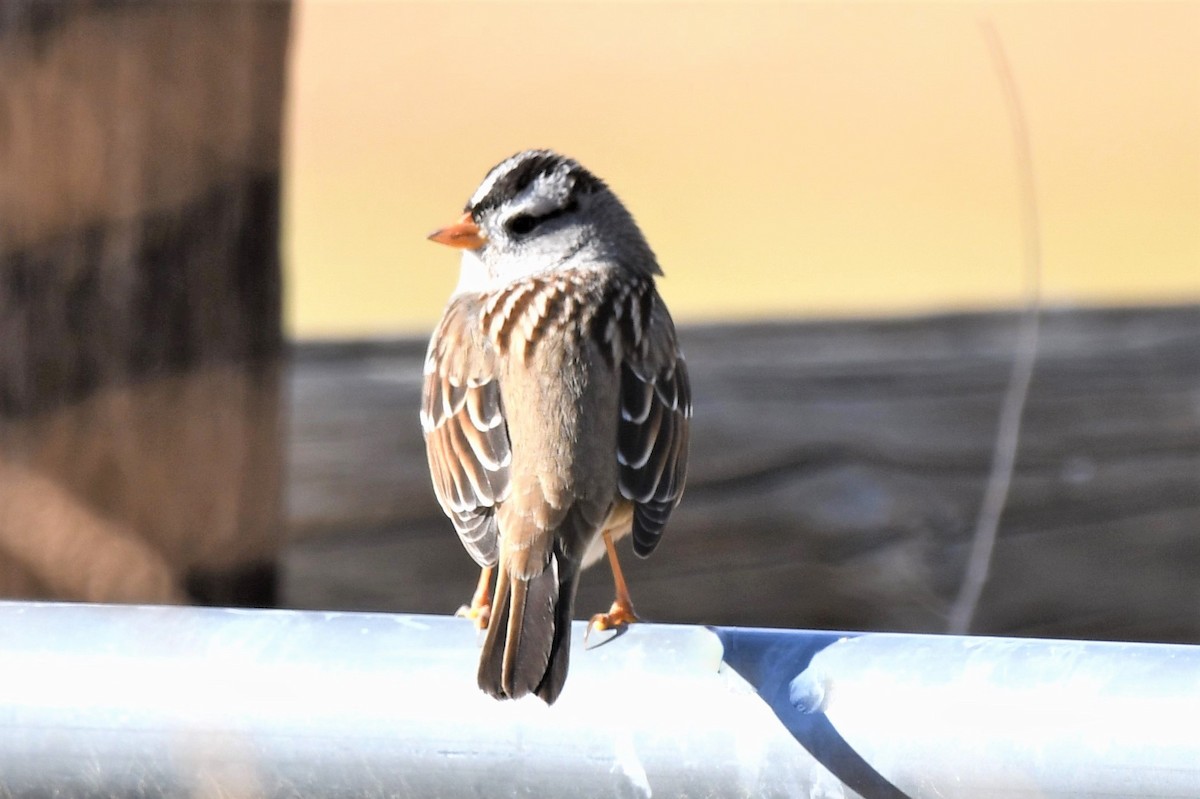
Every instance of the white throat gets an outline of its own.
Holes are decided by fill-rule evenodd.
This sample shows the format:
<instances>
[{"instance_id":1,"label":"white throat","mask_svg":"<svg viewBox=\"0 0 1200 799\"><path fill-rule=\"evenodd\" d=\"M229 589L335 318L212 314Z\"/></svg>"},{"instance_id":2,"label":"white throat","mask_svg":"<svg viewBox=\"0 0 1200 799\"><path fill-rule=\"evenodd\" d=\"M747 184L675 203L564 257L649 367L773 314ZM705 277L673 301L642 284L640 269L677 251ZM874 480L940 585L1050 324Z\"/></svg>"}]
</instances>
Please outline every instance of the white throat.
<instances>
[{"instance_id":1,"label":"white throat","mask_svg":"<svg viewBox=\"0 0 1200 799\"><path fill-rule=\"evenodd\" d=\"M487 267L474 250L463 250L460 265L460 274L458 283L453 292L453 296L468 293L481 293L487 291L489 287L489 280Z\"/></svg>"}]
</instances>

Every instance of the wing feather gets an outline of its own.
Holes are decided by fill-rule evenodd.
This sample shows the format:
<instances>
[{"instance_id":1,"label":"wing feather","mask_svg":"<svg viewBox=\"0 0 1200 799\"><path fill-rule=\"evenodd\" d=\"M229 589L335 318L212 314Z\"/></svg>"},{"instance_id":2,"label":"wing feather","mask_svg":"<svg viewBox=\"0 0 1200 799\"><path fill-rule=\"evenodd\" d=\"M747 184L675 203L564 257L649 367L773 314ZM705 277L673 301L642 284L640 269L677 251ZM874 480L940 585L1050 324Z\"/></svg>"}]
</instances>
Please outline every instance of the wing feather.
<instances>
[{"instance_id":1,"label":"wing feather","mask_svg":"<svg viewBox=\"0 0 1200 799\"><path fill-rule=\"evenodd\" d=\"M627 468L623 471L631 476L640 476L650 458L663 421L664 414L662 404L648 399L646 414L640 414L641 422L635 417L627 420L623 418L618 428L618 461ZM640 380L631 370L625 369L622 380ZM652 386L651 390L647 393L653 397Z\"/></svg>"},{"instance_id":2,"label":"wing feather","mask_svg":"<svg viewBox=\"0 0 1200 799\"><path fill-rule=\"evenodd\" d=\"M645 421L651 411L651 402L654 390L652 384L642 379L635 374L623 374L632 371L627 363L622 365L623 372L621 385L622 395L622 401L621 412L622 420L639 424Z\"/></svg>"},{"instance_id":3,"label":"wing feather","mask_svg":"<svg viewBox=\"0 0 1200 799\"><path fill-rule=\"evenodd\" d=\"M690 417L692 413L690 384L685 363L676 343L674 326L663 304L656 294L642 317L648 322L638 347L626 352L621 368L621 404L618 431L618 484L622 496L634 502L633 545L635 553L643 557L649 555L657 545L672 511L681 500L686 480Z\"/></svg>"},{"instance_id":4,"label":"wing feather","mask_svg":"<svg viewBox=\"0 0 1200 799\"><path fill-rule=\"evenodd\" d=\"M511 450L492 345L479 332L479 298L465 295L453 299L432 339L426 361L421 418L435 494L444 512L450 517L465 548L481 566L495 565L498 553L495 505L508 496Z\"/></svg>"}]
</instances>

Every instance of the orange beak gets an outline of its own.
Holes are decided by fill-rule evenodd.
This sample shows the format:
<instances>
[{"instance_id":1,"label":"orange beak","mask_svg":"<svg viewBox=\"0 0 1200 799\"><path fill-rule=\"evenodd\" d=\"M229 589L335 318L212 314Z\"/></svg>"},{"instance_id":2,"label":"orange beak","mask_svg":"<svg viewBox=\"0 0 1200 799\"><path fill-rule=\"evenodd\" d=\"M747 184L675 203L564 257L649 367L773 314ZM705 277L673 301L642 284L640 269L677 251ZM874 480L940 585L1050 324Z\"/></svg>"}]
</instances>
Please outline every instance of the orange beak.
<instances>
[{"instance_id":1,"label":"orange beak","mask_svg":"<svg viewBox=\"0 0 1200 799\"><path fill-rule=\"evenodd\" d=\"M487 241L468 211L455 223L435 231L428 236L429 240L459 249L477 249L483 246Z\"/></svg>"}]
</instances>

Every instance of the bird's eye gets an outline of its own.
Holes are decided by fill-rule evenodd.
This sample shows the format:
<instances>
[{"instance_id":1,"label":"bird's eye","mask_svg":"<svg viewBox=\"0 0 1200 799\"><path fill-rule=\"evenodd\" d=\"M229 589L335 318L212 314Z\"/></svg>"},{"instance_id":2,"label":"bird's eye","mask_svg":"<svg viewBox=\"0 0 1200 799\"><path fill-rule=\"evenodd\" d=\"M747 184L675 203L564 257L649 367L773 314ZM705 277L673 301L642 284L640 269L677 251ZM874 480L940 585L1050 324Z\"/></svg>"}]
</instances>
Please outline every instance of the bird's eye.
<instances>
[{"instance_id":1,"label":"bird's eye","mask_svg":"<svg viewBox=\"0 0 1200 799\"><path fill-rule=\"evenodd\" d=\"M528 214L519 214L509 219L505 224L505 227L508 232L518 235L524 235L530 233L537 225L541 220Z\"/></svg>"},{"instance_id":2,"label":"bird's eye","mask_svg":"<svg viewBox=\"0 0 1200 799\"><path fill-rule=\"evenodd\" d=\"M520 236L531 233L536 227L547 221L575 212L578 208L578 201L572 197L571 200L563 206L539 215L534 215L526 213L516 214L504 223L504 227L510 234Z\"/></svg>"}]
</instances>

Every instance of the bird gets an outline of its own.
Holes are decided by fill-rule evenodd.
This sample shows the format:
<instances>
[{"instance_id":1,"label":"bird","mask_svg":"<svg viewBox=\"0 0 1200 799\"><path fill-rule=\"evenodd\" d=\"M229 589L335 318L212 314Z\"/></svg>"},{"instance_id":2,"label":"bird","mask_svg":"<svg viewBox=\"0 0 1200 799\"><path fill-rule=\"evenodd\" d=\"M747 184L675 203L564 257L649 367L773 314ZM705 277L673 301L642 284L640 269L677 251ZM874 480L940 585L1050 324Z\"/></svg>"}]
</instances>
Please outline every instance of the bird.
<instances>
[{"instance_id":1,"label":"bird","mask_svg":"<svg viewBox=\"0 0 1200 799\"><path fill-rule=\"evenodd\" d=\"M457 221L428 235L430 240L462 251L458 282L430 341L424 366L420 415L435 496L482 572L467 612L485 632L477 675L479 688L497 699L515 699L532 694L553 705L567 677L574 600L580 572L608 554L616 597L608 612L592 615L587 631L621 628L637 619L614 544L629 535L635 555L646 557L656 549L686 483L692 401L688 373L671 316L654 283L662 269L634 218L605 182L574 160L551 150L530 148L501 161L486 174ZM494 600L487 597L494 572Z\"/></svg>"}]
</instances>

